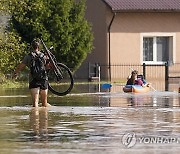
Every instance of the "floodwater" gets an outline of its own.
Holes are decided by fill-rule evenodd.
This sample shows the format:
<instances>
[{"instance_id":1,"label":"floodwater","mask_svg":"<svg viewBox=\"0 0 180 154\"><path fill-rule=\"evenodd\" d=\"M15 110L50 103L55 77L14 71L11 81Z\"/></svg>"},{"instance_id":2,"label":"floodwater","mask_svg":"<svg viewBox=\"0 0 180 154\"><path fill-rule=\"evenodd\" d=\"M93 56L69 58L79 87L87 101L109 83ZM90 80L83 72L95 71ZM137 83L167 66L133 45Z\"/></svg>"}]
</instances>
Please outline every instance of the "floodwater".
<instances>
[{"instance_id":1,"label":"floodwater","mask_svg":"<svg viewBox=\"0 0 180 154\"><path fill-rule=\"evenodd\" d=\"M48 101L52 106L48 108L31 108L31 98L27 88L11 89L0 89L0 152L5 154L10 153L16 154L17 153L44 153L42 154L51 153L70 153L74 154L95 153L113 153L118 154L137 153L139 154L144 153L149 154L156 153L160 154L179 153L180 147L180 94L176 91L171 91L167 92L161 91L153 91L143 94L127 94L122 92L122 86L117 86L115 90L105 90L93 84L87 85L76 85L71 93L63 97L59 97L49 93Z\"/></svg>"}]
</instances>

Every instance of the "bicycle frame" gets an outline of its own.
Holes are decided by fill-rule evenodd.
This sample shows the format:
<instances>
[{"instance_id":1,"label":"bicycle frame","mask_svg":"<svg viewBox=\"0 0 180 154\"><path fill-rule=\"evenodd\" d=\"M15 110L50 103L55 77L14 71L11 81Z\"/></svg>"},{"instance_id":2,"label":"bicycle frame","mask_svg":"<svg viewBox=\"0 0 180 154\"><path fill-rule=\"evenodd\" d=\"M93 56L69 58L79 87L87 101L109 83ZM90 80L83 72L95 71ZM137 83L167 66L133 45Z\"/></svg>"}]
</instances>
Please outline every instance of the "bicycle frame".
<instances>
[{"instance_id":1,"label":"bicycle frame","mask_svg":"<svg viewBox=\"0 0 180 154\"><path fill-rule=\"evenodd\" d=\"M54 94L59 96L63 96L67 94L72 90L74 83L74 81L73 76L71 71L65 64L59 63L58 62L56 59L55 55L48 49L41 36L40 40L44 48L44 53L47 57L50 65L47 66L50 68L47 68L47 75L49 75L48 78L48 89ZM54 80L57 83L55 84L54 85ZM62 85L64 86L59 86ZM58 84L58 88L57 86Z\"/></svg>"},{"instance_id":2,"label":"bicycle frame","mask_svg":"<svg viewBox=\"0 0 180 154\"><path fill-rule=\"evenodd\" d=\"M64 78L63 77L62 74L57 67L57 65L55 61L53 59L52 55L53 55L49 49L47 47L44 42L42 38L39 40L42 42L43 46L45 49L46 54L47 54L51 64L53 65L55 75L56 75L59 80L59 76L60 74L60 79Z\"/></svg>"}]
</instances>

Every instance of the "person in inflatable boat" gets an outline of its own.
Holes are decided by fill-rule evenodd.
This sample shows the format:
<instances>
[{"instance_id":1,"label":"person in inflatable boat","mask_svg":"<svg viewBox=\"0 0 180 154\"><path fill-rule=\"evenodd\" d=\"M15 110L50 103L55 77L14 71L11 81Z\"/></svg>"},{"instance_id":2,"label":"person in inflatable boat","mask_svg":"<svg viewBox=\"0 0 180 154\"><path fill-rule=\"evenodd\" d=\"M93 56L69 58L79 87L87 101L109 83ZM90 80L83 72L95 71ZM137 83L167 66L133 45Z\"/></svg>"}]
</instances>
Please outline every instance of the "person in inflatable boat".
<instances>
[{"instance_id":1,"label":"person in inflatable boat","mask_svg":"<svg viewBox=\"0 0 180 154\"><path fill-rule=\"evenodd\" d=\"M148 85L145 80L143 75L138 75L138 71L135 70L131 72L131 75L126 84L127 85L134 85L147 86Z\"/></svg>"}]
</instances>

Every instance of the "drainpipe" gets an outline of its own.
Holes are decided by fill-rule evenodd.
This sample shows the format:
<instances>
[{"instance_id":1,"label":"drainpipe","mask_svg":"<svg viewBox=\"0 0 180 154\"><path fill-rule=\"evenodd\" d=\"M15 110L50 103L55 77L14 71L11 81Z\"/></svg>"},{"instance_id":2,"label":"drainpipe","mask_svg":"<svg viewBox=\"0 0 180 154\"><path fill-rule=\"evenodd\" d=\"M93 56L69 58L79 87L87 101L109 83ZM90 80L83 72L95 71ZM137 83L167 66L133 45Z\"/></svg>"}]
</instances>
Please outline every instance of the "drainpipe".
<instances>
[{"instance_id":1,"label":"drainpipe","mask_svg":"<svg viewBox=\"0 0 180 154\"><path fill-rule=\"evenodd\" d=\"M113 14L113 16L110 23L108 27L109 41L109 50L108 48L109 52L108 55L109 53L109 64L108 62L109 67L108 65L109 71L109 79L111 82L111 37L110 39L111 35L111 27L113 22L116 15L115 11Z\"/></svg>"}]
</instances>

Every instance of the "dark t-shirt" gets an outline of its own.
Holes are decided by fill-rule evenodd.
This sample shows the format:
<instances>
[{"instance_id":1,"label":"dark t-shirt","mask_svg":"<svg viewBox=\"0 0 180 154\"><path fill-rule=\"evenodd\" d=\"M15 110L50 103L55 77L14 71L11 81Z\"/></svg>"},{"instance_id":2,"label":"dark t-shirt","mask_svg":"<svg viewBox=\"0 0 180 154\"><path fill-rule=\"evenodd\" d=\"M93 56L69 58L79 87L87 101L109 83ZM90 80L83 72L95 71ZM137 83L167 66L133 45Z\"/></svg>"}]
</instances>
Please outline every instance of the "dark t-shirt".
<instances>
[{"instance_id":1,"label":"dark t-shirt","mask_svg":"<svg viewBox=\"0 0 180 154\"><path fill-rule=\"evenodd\" d=\"M129 79L128 80L126 84L127 85L133 85L133 82L131 78Z\"/></svg>"},{"instance_id":2,"label":"dark t-shirt","mask_svg":"<svg viewBox=\"0 0 180 154\"><path fill-rule=\"evenodd\" d=\"M44 59L46 63L46 59L44 55L42 52L37 52L37 53L32 52L26 55L26 56L24 57L22 63L25 64L27 67L30 68L30 65L31 65L32 55L34 56L37 54L40 55L40 54L43 54L44 57ZM32 77L31 74L29 75L29 81L32 81ZM31 55L31 54L33 54Z\"/></svg>"},{"instance_id":3,"label":"dark t-shirt","mask_svg":"<svg viewBox=\"0 0 180 154\"><path fill-rule=\"evenodd\" d=\"M24 64L28 67L30 67L31 59L32 59L30 55L31 54L27 54L24 58L22 62Z\"/></svg>"},{"instance_id":4,"label":"dark t-shirt","mask_svg":"<svg viewBox=\"0 0 180 154\"><path fill-rule=\"evenodd\" d=\"M133 83L132 79L131 78L127 81L126 85L140 85L141 85L142 87L143 83L141 79L136 79L134 84Z\"/></svg>"},{"instance_id":5,"label":"dark t-shirt","mask_svg":"<svg viewBox=\"0 0 180 154\"><path fill-rule=\"evenodd\" d=\"M31 61L32 60L32 55L34 56L36 56L36 54L40 55L40 54L43 54L44 57L44 59L46 61L44 54L42 52L37 52L37 53L32 52L29 54L26 55L24 58L22 62L23 64L25 64L27 67L30 67ZM31 54L33 54L31 55Z\"/></svg>"}]
</instances>

